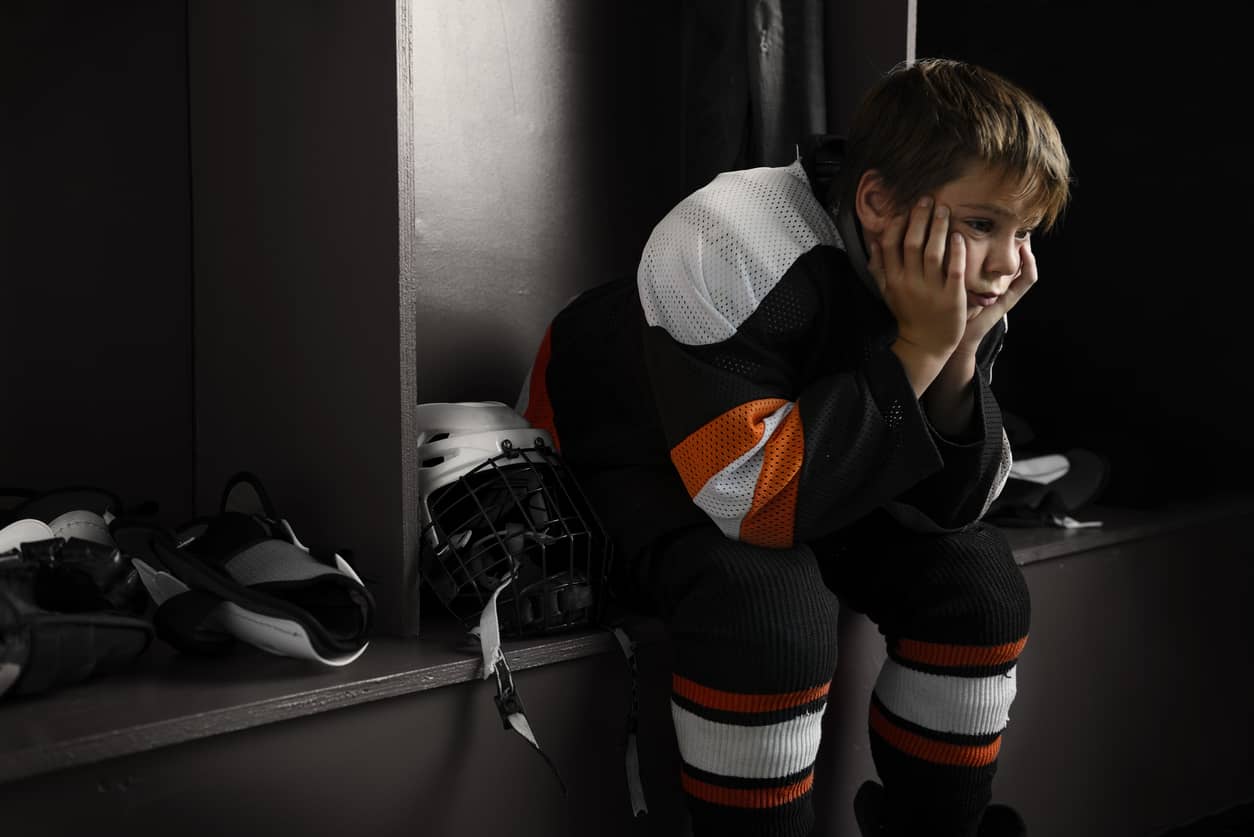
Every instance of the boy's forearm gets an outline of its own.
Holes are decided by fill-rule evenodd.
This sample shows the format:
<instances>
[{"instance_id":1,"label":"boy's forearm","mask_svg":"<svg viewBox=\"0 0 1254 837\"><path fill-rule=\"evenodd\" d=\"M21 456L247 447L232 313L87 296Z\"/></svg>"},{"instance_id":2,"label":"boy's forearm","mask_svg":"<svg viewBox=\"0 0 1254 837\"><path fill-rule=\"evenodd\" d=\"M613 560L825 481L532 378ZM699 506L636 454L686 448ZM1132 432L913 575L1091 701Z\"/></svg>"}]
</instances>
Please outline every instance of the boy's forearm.
<instances>
[{"instance_id":1,"label":"boy's forearm","mask_svg":"<svg viewBox=\"0 0 1254 837\"><path fill-rule=\"evenodd\" d=\"M955 351L945 363L921 397L920 402L936 430L948 437L959 437L969 428L974 412L973 384L976 368L974 353Z\"/></svg>"},{"instance_id":2,"label":"boy's forearm","mask_svg":"<svg viewBox=\"0 0 1254 837\"><path fill-rule=\"evenodd\" d=\"M924 395L938 378L948 363L948 357L927 352L916 345L899 338L891 345L891 349L900 361L917 399L923 400Z\"/></svg>"}]
</instances>

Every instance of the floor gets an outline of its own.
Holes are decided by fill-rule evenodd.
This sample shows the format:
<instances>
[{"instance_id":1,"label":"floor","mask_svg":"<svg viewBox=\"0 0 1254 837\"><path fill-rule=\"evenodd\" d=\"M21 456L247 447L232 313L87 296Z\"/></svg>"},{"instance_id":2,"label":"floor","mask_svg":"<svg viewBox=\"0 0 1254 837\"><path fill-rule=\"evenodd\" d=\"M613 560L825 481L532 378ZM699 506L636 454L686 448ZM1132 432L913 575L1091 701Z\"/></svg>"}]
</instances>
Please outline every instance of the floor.
<instances>
[{"instance_id":1,"label":"floor","mask_svg":"<svg viewBox=\"0 0 1254 837\"><path fill-rule=\"evenodd\" d=\"M1254 837L1254 801L1172 830L1164 833L1161 837Z\"/></svg>"}]
</instances>

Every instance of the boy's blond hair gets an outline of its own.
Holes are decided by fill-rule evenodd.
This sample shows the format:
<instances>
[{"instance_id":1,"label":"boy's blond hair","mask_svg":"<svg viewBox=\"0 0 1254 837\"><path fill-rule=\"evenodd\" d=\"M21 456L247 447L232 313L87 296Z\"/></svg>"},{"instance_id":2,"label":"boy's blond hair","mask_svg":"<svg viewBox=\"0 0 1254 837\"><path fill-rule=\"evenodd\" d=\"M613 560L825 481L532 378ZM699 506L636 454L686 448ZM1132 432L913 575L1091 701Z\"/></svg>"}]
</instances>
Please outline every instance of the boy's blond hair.
<instances>
[{"instance_id":1,"label":"boy's blond hair","mask_svg":"<svg viewBox=\"0 0 1254 837\"><path fill-rule=\"evenodd\" d=\"M961 176L970 164L979 162L1022 180L1029 204L1039 216L1039 229L1048 230L1063 213L1070 192L1070 163L1057 128L1045 108L1032 96L1000 75L974 65L948 59L923 59L895 67L873 87L857 110L846 141L845 156L834 186L836 202L852 206L860 176L869 169L877 169L898 206L908 206L920 197Z\"/></svg>"}]
</instances>

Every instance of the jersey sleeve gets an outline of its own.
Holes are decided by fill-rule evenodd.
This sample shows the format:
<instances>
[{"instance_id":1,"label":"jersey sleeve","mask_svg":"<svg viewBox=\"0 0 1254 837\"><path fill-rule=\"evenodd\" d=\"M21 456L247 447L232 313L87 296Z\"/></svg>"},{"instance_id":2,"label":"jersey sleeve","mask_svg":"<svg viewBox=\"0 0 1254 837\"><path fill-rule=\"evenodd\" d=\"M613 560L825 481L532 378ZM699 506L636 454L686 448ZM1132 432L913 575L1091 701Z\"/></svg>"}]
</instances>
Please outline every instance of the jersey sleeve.
<instances>
[{"instance_id":1,"label":"jersey sleeve","mask_svg":"<svg viewBox=\"0 0 1254 837\"><path fill-rule=\"evenodd\" d=\"M866 329L849 327L855 317L889 317L881 332L891 334L891 314L852 274L831 221L809 193L808 183L792 167L723 175L679 205L653 231L636 279L646 323L645 363L671 459L692 500L727 536L764 546L786 546L826 534L882 506L907 498L905 514L935 515L940 526L954 523L952 509L935 507L936 496L953 505L949 492L960 483L965 510L982 472L983 442L945 440L929 426L889 340L860 340ZM952 455L953 472L929 484L928 479L945 471Z\"/></svg>"},{"instance_id":2,"label":"jersey sleeve","mask_svg":"<svg viewBox=\"0 0 1254 837\"><path fill-rule=\"evenodd\" d=\"M1004 429L1000 407L991 388L994 363L1004 344L1007 323L1004 317L983 340L977 354L973 391L974 405L972 426L958 438L945 437L929 425L930 433L943 462L943 467L888 504L887 510L901 523L916 531L931 532L952 531L983 517L1006 483L1012 462L1010 445Z\"/></svg>"}]
</instances>

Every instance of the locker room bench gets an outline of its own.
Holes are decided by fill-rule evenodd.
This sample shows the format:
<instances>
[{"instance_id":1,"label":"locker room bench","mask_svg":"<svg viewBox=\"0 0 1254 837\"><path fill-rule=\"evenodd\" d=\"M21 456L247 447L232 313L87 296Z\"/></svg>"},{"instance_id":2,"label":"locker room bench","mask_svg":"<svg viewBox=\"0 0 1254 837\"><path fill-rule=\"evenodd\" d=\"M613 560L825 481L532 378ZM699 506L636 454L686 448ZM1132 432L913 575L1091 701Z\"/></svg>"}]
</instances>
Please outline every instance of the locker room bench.
<instances>
[{"instance_id":1,"label":"locker room bench","mask_svg":"<svg viewBox=\"0 0 1254 837\"><path fill-rule=\"evenodd\" d=\"M188 660L157 643L136 670L33 699L0 703L0 801L5 835L145 832L175 824L181 834L349 833L442 835L671 834L682 829L675 745L669 721L667 644L656 622L636 625L641 673L641 755L650 815L631 823L621 749L629 683L619 645L603 630L506 644L534 730L570 788L565 798L544 765L520 738L503 730L476 658L454 648L462 632L436 621L416 640L377 638L359 661L345 669L321 669L245 649L225 660ZM1090 530L1007 529L1033 594L1033 634L1020 663L1020 691L1003 749L996 795L1018 806L1040 835L1151 835L1210 811L1254 797L1254 654L1254 498L1240 495L1150 511L1091 510L1106 526ZM841 615L841 653L815 776L821 834L850 834L849 802L859 782L873 774L865 737L865 700L885 654L873 624L848 610Z\"/></svg>"}]
</instances>

